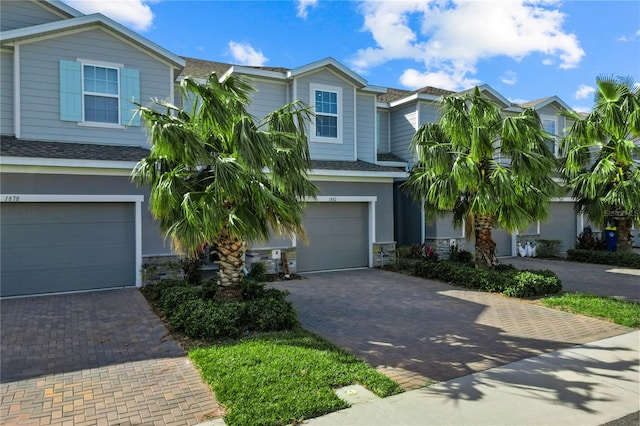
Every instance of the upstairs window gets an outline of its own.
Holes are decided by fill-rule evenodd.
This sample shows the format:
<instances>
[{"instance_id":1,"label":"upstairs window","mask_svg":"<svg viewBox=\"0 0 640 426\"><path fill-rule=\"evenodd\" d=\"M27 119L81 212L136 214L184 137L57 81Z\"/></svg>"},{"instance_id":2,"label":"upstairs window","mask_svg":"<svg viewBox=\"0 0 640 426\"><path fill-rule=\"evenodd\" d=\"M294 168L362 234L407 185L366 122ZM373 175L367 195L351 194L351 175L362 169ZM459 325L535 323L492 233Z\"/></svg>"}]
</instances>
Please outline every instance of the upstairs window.
<instances>
[{"instance_id":1,"label":"upstairs window","mask_svg":"<svg viewBox=\"0 0 640 426\"><path fill-rule=\"evenodd\" d=\"M541 118L544 131L549 134L550 139L547 139L545 142L548 147L553 154L557 155L558 151L557 150L558 146L557 141L557 120L553 116L548 118Z\"/></svg>"},{"instance_id":2,"label":"upstairs window","mask_svg":"<svg viewBox=\"0 0 640 426\"><path fill-rule=\"evenodd\" d=\"M93 122L118 124L120 122L119 117L119 76L118 69L91 65L83 65L83 90L84 112L84 121Z\"/></svg>"},{"instance_id":3,"label":"upstairs window","mask_svg":"<svg viewBox=\"0 0 640 426\"><path fill-rule=\"evenodd\" d=\"M325 86L315 85L311 84L311 94L313 101L315 116L312 124L314 128L312 130L312 141L318 142L341 143L342 135L342 124L341 120L342 102L342 93L340 88L336 88Z\"/></svg>"},{"instance_id":4,"label":"upstairs window","mask_svg":"<svg viewBox=\"0 0 640 426\"><path fill-rule=\"evenodd\" d=\"M60 106L60 120L75 122L79 125L96 127L119 128L126 126L140 126L140 117L137 113L138 108L136 104L140 102L140 71L136 69L126 68L122 65L80 60L75 61L67 60L60 60L59 76Z\"/></svg>"}]
</instances>

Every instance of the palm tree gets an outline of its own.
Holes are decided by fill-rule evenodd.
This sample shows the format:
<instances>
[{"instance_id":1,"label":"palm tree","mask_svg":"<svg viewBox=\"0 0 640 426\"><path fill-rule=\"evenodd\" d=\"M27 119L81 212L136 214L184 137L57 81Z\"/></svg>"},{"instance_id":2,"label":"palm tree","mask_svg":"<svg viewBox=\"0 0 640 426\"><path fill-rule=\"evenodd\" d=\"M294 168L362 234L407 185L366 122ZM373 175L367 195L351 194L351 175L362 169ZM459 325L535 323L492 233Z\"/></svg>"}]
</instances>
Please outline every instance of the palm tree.
<instances>
[{"instance_id":1,"label":"palm tree","mask_svg":"<svg viewBox=\"0 0 640 426\"><path fill-rule=\"evenodd\" d=\"M138 183L151 185L150 210L164 232L172 241L175 248L189 258L196 258L202 245L210 242L220 257L219 285L229 297L239 297L242 280L243 255L248 240L267 240L272 232L284 235L297 235L305 239L301 223L305 198L317 196L318 188L307 178L310 162L305 126L311 115L310 110L297 101L270 113L258 123L246 111L253 88L242 78L230 75L220 82L216 74L211 74L204 84L188 77L181 82L183 101L191 106L188 111L163 101L155 101L156 109L139 105L139 110L147 128L151 145L150 154L136 165L131 177Z\"/></svg>"},{"instance_id":2,"label":"palm tree","mask_svg":"<svg viewBox=\"0 0 640 426\"><path fill-rule=\"evenodd\" d=\"M575 121L568 134L562 141L561 150L567 154L563 159L561 172L570 187L577 202L577 209L588 216L594 223L604 225L608 222L615 224L618 235L618 252L632 252L630 232L633 221L640 222L640 88L628 78L601 76L596 79L598 89L595 96L595 102L592 112L584 117L574 114L567 114Z\"/></svg>"},{"instance_id":3,"label":"palm tree","mask_svg":"<svg viewBox=\"0 0 640 426\"><path fill-rule=\"evenodd\" d=\"M543 130L539 117L533 109L527 109L517 115L505 117L496 103L481 94L479 87L461 96L451 95L442 99L442 114L438 123L425 123L417 131L412 140L411 148L418 159L404 185L405 191L417 200L422 200L428 216L432 216L453 212L454 227L464 223L475 233L475 261L477 266L490 267L498 263L491 233L495 226L511 231L524 228L529 224L546 216L550 199L558 193L559 187L552 176L555 166L555 158L545 142L549 137Z\"/></svg>"}]
</instances>

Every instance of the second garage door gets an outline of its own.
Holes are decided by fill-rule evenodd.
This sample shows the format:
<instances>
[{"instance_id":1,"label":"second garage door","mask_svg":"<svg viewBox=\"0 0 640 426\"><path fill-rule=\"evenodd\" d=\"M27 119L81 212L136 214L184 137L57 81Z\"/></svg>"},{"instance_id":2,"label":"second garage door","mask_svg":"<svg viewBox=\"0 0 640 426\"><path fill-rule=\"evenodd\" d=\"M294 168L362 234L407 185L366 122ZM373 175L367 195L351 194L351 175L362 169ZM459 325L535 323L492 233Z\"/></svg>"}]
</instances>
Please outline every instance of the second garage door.
<instances>
[{"instance_id":1,"label":"second garage door","mask_svg":"<svg viewBox=\"0 0 640 426\"><path fill-rule=\"evenodd\" d=\"M135 285L135 211L133 203L0 203L1 225L1 275L0 296L26 295L130 286Z\"/></svg>"},{"instance_id":2,"label":"second garage door","mask_svg":"<svg viewBox=\"0 0 640 426\"><path fill-rule=\"evenodd\" d=\"M368 266L369 237L368 226L368 203L311 203L306 208L303 223L309 242L308 246L299 242L297 249L297 271L301 272L362 267Z\"/></svg>"}]
</instances>

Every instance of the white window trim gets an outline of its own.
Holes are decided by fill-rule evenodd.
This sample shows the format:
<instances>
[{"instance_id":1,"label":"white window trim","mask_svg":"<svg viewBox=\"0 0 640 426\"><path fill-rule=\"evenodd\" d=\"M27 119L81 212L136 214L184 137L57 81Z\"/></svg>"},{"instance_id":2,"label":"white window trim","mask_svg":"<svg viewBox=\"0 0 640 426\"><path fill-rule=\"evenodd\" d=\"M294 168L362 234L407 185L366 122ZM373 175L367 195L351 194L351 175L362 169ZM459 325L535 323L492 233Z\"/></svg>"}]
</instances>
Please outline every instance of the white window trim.
<instances>
[{"instance_id":1,"label":"white window trim","mask_svg":"<svg viewBox=\"0 0 640 426\"><path fill-rule=\"evenodd\" d=\"M547 115L541 115L540 118L541 122L543 125L543 130L544 128L544 122L545 120L552 121L554 122L555 130L556 133L554 139L554 150L553 154L557 157L558 156L559 148L559 132L558 125L559 125L557 116Z\"/></svg>"},{"instance_id":2,"label":"white window trim","mask_svg":"<svg viewBox=\"0 0 640 426\"><path fill-rule=\"evenodd\" d=\"M311 120L311 125L310 138L311 142L323 143L342 144L343 142L343 102L342 89L341 87L310 83L309 88L309 98L315 113L315 92L320 91L333 92L337 94L337 138L316 136L316 120L314 115ZM322 114L321 115L331 115L333 114Z\"/></svg>"},{"instance_id":3,"label":"white window trim","mask_svg":"<svg viewBox=\"0 0 640 426\"><path fill-rule=\"evenodd\" d=\"M118 64L99 61L77 59L81 64L81 85L82 95L81 99L82 121L78 122L78 126L96 127L116 129L124 129L125 127L121 125L121 73L120 71L123 66L122 64ZM113 69L116 70L118 79L117 84L118 93L115 95L105 93L89 92L85 90L84 79L85 66L90 66ZM103 122L87 121L85 117L85 95L113 98L117 98L117 123L109 123Z\"/></svg>"}]
</instances>

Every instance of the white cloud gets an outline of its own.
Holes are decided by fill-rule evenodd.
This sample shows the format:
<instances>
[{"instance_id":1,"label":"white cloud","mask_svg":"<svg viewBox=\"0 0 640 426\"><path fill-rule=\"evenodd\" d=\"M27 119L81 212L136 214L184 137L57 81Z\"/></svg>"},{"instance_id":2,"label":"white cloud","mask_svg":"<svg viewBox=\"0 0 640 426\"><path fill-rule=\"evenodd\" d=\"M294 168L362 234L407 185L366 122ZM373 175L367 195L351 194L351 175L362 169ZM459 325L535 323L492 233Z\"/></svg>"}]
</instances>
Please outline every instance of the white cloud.
<instances>
[{"instance_id":1,"label":"white cloud","mask_svg":"<svg viewBox=\"0 0 640 426\"><path fill-rule=\"evenodd\" d=\"M527 103L531 100L527 99L517 98L508 98L509 101L514 104L519 105Z\"/></svg>"},{"instance_id":2,"label":"white cloud","mask_svg":"<svg viewBox=\"0 0 640 426\"><path fill-rule=\"evenodd\" d=\"M379 1L369 1L361 3L360 10L364 17L364 31L370 32L375 42L375 46L359 50L350 61L350 65L359 72L395 59L411 59L424 64L423 76L441 75L443 70L456 72L457 76L449 82L463 84L472 78L467 74L474 74L477 63L483 59L504 56L519 60L533 53L544 55L544 60L559 61L559 67L565 69L576 67L584 55L576 36L562 30L565 15L556 8L556 2L552 0L496 0L492 1L446 0L428 0L399 2ZM407 70L405 79L415 80L417 70ZM460 85L457 89L468 88Z\"/></svg>"},{"instance_id":3,"label":"white cloud","mask_svg":"<svg viewBox=\"0 0 640 426\"><path fill-rule=\"evenodd\" d=\"M572 109L577 112L580 113L589 113L593 110L592 109L591 107L579 106L572 106Z\"/></svg>"},{"instance_id":4,"label":"white cloud","mask_svg":"<svg viewBox=\"0 0 640 426\"><path fill-rule=\"evenodd\" d=\"M463 88L470 88L481 83L476 79L470 79L465 77L465 73L454 70L441 70L430 72L421 72L411 68L404 71L400 78L400 83L405 87L412 89L416 89L427 86L430 86L453 91L457 91Z\"/></svg>"},{"instance_id":5,"label":"white cloud","mask_svg":"<svg viewBox=\"0 0 640 426\"><path fill-rule=\"evenodd\" d=\"M249 43L241 43L230 41L228 45L230 53L234 60L234 62L240 65L257 66L263 66L268 60L263 54L262 52L255 50Z\"/></svg>"},{"instance_id":6,"label":"white cloud","mask_svg":"<svg viewBox=\"0 0 640 426\"><path fill-rule=\"evenodd\" d=\"M511 71L506 71L500 78L501 82L508 85L513 85L517 83L517 75L515 72Z\"/></svg>"},{"instance_id":7,"label":"white cloud","mask_svg":"<svg viewBox=\"0 0 640 426\"><path fill-rule=\"evenodd\" d=\"M153 23L154 15L149 5L151 3L155 3L158 1L144 0L120 0L116 1L110 0L64 0L68 5L85 14L100 13L120 23L137 31L146 31L150 29Z\"/></svg>"},{"instance_id":8,"label":"white cloud","mask_svg":"<svg viewBox=\"0 0 640 426\"><path fill-rule=\"evenodd\" d=\"M308 16L308 10L317 6L318 2L318 0L298 0L297 11L297 16L305 20Z\"/></svg>"},{"instance_id":9,"label":"white cloud","mask_svg":"<svg viewBox=\"0 0 640 426\"><path fill-rule=\"evenodd\" d=\"M578 89L575 93L575 99L585 99L589 97L595 93L595 88L590 86L584 85L580 85Z\"/></svg>"}]
</instances>

